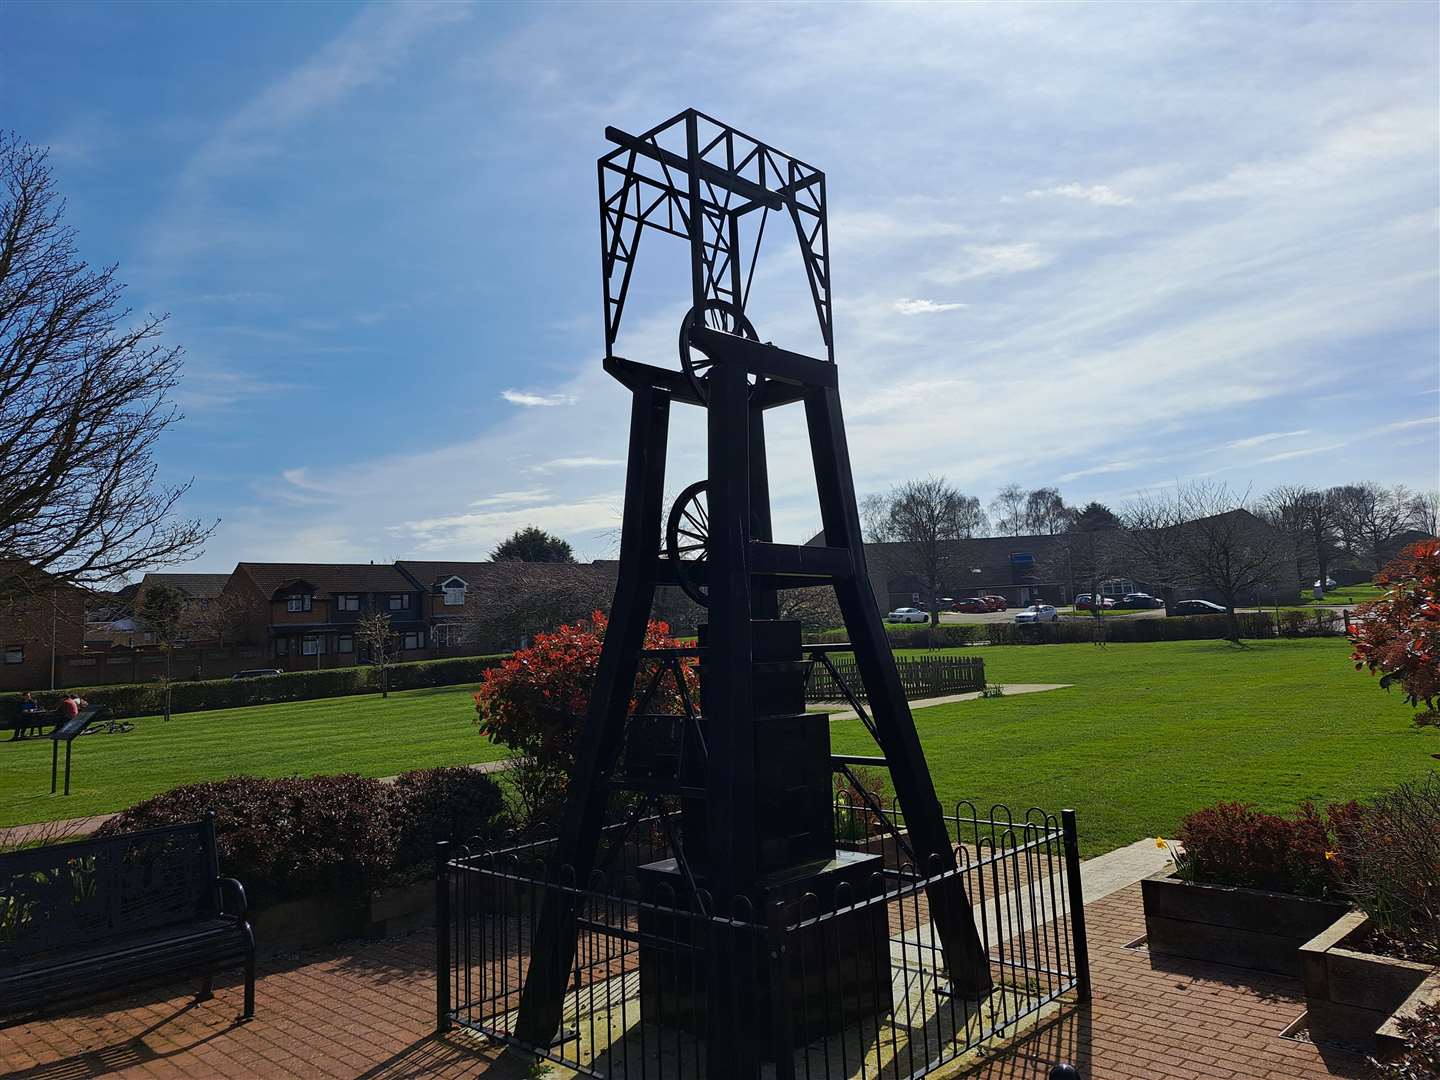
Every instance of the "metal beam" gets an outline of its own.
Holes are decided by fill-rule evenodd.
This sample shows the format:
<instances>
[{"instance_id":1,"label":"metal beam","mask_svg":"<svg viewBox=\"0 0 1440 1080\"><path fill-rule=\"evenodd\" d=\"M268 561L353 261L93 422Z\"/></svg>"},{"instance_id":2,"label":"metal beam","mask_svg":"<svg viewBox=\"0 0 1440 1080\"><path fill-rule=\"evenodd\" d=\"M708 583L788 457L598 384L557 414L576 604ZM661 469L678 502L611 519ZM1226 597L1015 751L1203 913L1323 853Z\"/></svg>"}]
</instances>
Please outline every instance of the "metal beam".
<instances>
[{"instance_id":1,"label":"metal beam","mask_svg":"<svg viewBox=\"0 0 1440 1080\"><path fill-rule=\"evenodd\" d=\"M750 200L759 202L778 210L784 206L784 202L780 196L749 180L729 173L725 170L701 158L696 165L696 170L700 178ZM611 126L606 126L605 138L623 148L650 158L669 167L686 172L690 171L690 164L684 157Z\"/></svg>"}]
</instances>

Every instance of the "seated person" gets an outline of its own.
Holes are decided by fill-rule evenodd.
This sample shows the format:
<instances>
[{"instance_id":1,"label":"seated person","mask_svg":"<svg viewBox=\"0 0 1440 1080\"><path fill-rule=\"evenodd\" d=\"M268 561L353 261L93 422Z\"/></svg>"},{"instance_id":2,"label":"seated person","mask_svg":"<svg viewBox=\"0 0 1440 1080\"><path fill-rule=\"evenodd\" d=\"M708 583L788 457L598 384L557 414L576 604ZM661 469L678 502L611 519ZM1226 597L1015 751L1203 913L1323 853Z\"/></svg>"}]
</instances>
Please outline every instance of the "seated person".
<instances>
[{"instance_id":1,"label":"seated person","mask_svg":"<svg viewBox=\"0 0 1440 1080\"><path fill-rule=\"evenodd\" d=\"M38 711L39 707L37 702L34 699L32 693L27 691L23 693L19 706L19 711L23 713L29 713Z\"/></svg>"},{"instance_id":2,"label":"seated person","mask_svg":"<svg viewBox=\"0 0 1440 1080\"><path fill-rule=\"evenodd\" d=\"M81 704L81 699L74 695L65 694L56 710L61 723L75 718L80 710Z\"/></svg>"}]
</instances>

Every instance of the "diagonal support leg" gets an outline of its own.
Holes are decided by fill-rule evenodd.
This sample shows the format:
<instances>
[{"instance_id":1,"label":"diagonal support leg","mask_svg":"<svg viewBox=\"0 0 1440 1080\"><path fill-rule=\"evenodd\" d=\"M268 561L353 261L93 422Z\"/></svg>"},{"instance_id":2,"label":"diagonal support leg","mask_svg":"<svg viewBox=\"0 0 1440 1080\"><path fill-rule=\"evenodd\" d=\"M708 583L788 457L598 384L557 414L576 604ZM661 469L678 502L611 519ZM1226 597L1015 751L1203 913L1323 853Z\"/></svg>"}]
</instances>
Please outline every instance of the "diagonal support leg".
<instances>
[{"instance_id":1,"label":"diagonal support leg","mask_svg":"<svg viewBox=\"0 0 1440 1080\"><path fill-rule=\"evenodd\" d=\"M838 388L809 388L804 399L826 541L829 546L847 548L851 554L852 576L836 581L836 592L869 701L876 737L885 756L921 871L924 875L956 868L955 854L868 576ZM957 995L969 998L983 997L994 988L988 960L960 879L957 875L944 886L930 889L929 901L933 921L939 933L948 975Z\"/></svg>"},{"instance_id":2,"label":"diagonal support leg","mask_svg":"<svg viewBox=\"0 0 1440 1080\"><path fill-rule=\"evenodd\" d=\"M619 577L595 682L581 734L576 763L566 801L553 870L558 881L561 867L571 868L566 879L583 889L594 867L608 796L607 783L623 741L624 728L654 595L658 539L660 535L669 411L669 397L650 388L637 388L633 396ZM521 999L516 1034L522 1042L547 1047L559 1029L569 972L574 962L577 934L574 898L554 888L547 890L533 935L531 961Z\"/></svg>"}]
</instances>

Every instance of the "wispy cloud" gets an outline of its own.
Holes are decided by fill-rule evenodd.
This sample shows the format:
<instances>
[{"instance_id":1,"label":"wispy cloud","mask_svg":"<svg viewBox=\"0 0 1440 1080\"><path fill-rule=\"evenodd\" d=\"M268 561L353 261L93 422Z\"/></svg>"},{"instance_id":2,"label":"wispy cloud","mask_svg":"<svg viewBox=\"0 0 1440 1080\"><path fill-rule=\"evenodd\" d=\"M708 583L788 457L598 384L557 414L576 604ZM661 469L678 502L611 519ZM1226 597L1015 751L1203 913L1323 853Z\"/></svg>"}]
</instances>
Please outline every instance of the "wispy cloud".
<instances>
[{"instance_id":1,"label":"wispy cloud","mask_svg":"<svg viewBox=\"0 0 1440 1080\"><path fill-rule=\"evenodd\" d=\"M930 275L939 281L954 283L994 275L1011 275L1048 266L1055 261L1054 253L1042 249L1037 243L1028 241L1008 244L971 244L963 247L961 257L953 264L939 267Z\"/></svg>"},{"instance_id":2,"label":"wispy cloud","mask_svg":"<svg viewBox=\"0 0 1440 1080\"><path fill-rule=\"evenodd\" d=\"M545 462L538 468L546 469L551 468L560 468L564 469L573 468L600 467L617 466L625 464L623 459L592 456L559 457Z\"/></svg>"},{"instance_id":3,"label":"wispy cloud","mask_svg":"<svg viewBox=\"0 0 1440 1080\"><path fill-rule=\"evenodd\" d=\"M1440 426L1440 416L1433 416L1429 417L1418 418L1393 422L1373 429L1375 433L1385 433L1421 427L1433 427Z\"/></svg>"},{"instance_id":4,"label":"wispy cloud","mask_svg":"<svg viewBox=\"0 0 1440 1080\"><path fill-rule=\"evenodd\" d=\"M1225 449L1243 449L1260 445L1277 440L1304 436L1310 433L1309 429L1300 429L1295 431L1283 432L1272 432L1236 439L1225 444Z\"/></svg>"},{"instance_id":5,"label":"wispy cloud","mask_svg":"<svg viewBox=\"0 0 1440 1080\"><path fill-rule=\"evenodd\" d=\"M1137 463L1132 461L1112 461L1095 466L1069 472L1060 476L1060 482L1069 482L1086 477L1133 470L1138 467Z\"/></svg>"},{"instance_id":6,"label":"wispy cloud","mask_svg":"<svg viewBox=\"0 0 1440 1080\"><path fill-rule=\"evenodd\" d=\"M509 403L525 407L552 407L576 404L577 399L575 395L562 393L548 394L541 394L513 389L506 389L501 392L500 397Z\"/></svg>"},{"instance_id":7,"label":"wispy cloud","mask_svg":"<svg viewBox=\"0 0 1440 1080\"><path fill-rule=\"evenodd\" d=\"M1102 206L1124 206L1134 204L1134 198L1123 194L1106 185L1093 185L1087 186L1076 183L1070 183L1046 188L1031 189L1026 194L1027 198L1035 199L1051 197L1065 198L1087 202Z\"/></svg>"},{"instance_id":8,"label":"wispy cloud","mask_svg":"<svg viewBox=\"0 0 1440 1080\"><path fill-rule=\"evenodd\" d=\"M945 312L967 308L967 304L956 302L939 302L927 299L903 299L895 301L894 308L901 315L910 316Z\"/></svg>"},{"instance_id":9,"label":"wispy cloud","mask_svg":"<svg viewBox=\"0 0 1440 1080\"><path fill-rule=\"evenodd\" d=\"M1320 446L1312 447L1279 453L1260 458L1257 463L1262 464L1290 460L1319 454L1343 448L1349 444L1345 442L1338 442Z\"/></svg>"}]
</instances>

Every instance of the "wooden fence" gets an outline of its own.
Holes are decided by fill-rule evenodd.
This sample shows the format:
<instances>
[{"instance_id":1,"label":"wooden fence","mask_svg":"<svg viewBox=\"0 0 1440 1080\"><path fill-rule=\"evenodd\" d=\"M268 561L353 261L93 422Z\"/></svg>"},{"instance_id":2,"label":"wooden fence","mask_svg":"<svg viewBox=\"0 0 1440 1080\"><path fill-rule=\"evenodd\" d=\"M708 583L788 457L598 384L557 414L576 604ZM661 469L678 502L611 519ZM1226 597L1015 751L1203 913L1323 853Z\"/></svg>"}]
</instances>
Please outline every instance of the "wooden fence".
<instances>
[{"instance_id":1,"label":"wooden fence","mask_svg":"<svg viewBox=\"0 0 1440 1080\"><path fill-rule=\"evenodd\" d=\"M984 660L977 657L938 655L930 656L894 658L907 700L943 695L979 691L985 688ZM806 687L806 702L832 702L845 700L846 695L831 673L817 660L811 671ZM858 698L866 699L864 684L853 657L846 655L833 655L828 658L843 681Z\"/></svg>"}]
</instances>

